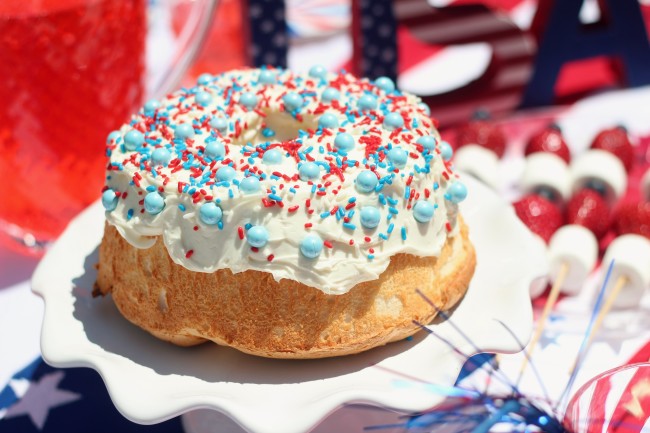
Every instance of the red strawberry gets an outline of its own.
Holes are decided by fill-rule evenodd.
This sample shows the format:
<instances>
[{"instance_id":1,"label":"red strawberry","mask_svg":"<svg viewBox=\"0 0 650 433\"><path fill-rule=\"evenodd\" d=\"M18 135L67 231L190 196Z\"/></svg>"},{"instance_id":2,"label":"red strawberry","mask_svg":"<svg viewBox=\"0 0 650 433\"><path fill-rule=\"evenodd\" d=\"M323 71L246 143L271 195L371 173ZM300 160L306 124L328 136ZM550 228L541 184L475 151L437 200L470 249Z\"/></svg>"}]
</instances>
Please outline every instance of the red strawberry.
<instances>
[{"instance_id":1,"label":"red strawberry","mask_svg":"<svg viewBox=\"0 0 650 433\"><path fill-rule=\"evenodd\" d=\"M620 205L616 212L616 216L615 227L617 234L621 235L630 233L642 235L649 239L650 239L650 200L643 203L638 203L634 201L626 201Z\"/></svg>"},{"instance_id":2,"label":"red strawberry","mask_svg":"<svg viewBox=\"0 0 650 433\"><path fill-rule=\"evenodd\" d=\"M557 229L563 225L563 217L559 208L550 201L537 195L532 194L524 197L513 204L515 211L518 216L530 230L548 242Z\"/></svg>"},{"instance_id":3,"label":"red strawberry","mask_svg":"<svg viewBox=\"0 0 650 433\"><path fill-rule=\"evenodd\" d=\"M504 155L506 144L506 138L502 130L492 122L482 118L478 118L470 121L459 129L456 143L458 148L468 144L475 144L489 149L495 152L499 158Z\"/></svg>"},{"instance_id":4,"label":"red strawberry","mask_svg":"<svg viewBox=\"0 0 650 433\"><path fill-rule=\"evenodd\" d=\"M595 137L591 145L591 148L604 150L613 154L619 158L628 172L632 168L634 161L634 150L630 142L626 129L620 126L614 128L603 130Z\"/></svg>"},{"instance_id":5,"label":"red strawberry","mask_svg":"<svg viewBox=\"0 0 650 433\"><path fill-rule=\"evenodd\" d=\"M566 210L568 223L580 225L585 227L592 231L596 238L600 239L607 231L610 225L610 218L608 205L602 196L592 189L585 188L574 194L567 204Z\"/></svg>"},{"instance_id":6,"label":"red strawberry","mask_svg":"<svg viewBox=\"0 0 650 433\"><path fill-rule=\"evenodd\" d=\"M570 152L568 147L562 136L561 132L558 128L550 127L536 133L531 137L525 150L525 156L538 152L546 152L557 155L564 160L567 164L570 163Z\"/></svg>"}]
</instances>

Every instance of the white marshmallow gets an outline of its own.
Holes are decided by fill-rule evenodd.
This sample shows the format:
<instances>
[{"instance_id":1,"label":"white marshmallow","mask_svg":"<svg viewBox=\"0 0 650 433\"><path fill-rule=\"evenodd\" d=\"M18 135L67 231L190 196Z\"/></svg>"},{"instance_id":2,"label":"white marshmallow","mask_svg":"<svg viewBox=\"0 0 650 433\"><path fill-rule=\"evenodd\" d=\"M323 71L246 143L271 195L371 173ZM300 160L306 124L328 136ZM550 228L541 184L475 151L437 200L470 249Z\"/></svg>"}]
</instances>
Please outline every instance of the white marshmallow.
<instances>
[{"instance_id":1,"label":"white marshmallow","mask_svg":"<svg viewBox=\"0 0 650 433\"><path fill-rule=\"evenodd\" d=\"M470 144L461 147L455 151L454 158L454 167L478 179L488 186L494 189L498 188L498 173L499 159L496 153L484 147L478 145Z\"/></svg>"},{"instance_id":2,"label":"white marshmallow","mask_svg":"<svg viewBox=\"0 0 650 433\"><path fill-rule=\"evenodd\" d=\"M616 308L634 308L638 307L644 294L650 285L650 240L642 236L633 234L626 234L615 239L609 246L605 254L602 264L603 280L612 260L614 260L612 271L608 284L607 291L613 288L620 277L627 277L627 282L612 305Z\"/></svg>"},{"instance_id":3,"label":"white marshmallow","mask_svg":"<svg viewBox=\"0 0 650 433\"><path fill-rule=\"evenodd\" d=\"M650 201L650 166L646 171L642 179L641 184L641 190L643 195L647 201Z\"/></svg>"},{"instance_id":4,"label":"white marshmallow","mask_svg":"<svg viewBox=\"0 0 650 433\"><path fill-rule=\"evenodd\" d=\"M614 155L607 151L596 149L592 149L583 153L572 162L571 167L571 173L573 180L572 189L574 193L583 188L589 180L594 179L601 181L606 185L606 199L611 205L625 192L627 185L627 175L624 167L620 160Z\"/></svg>"},{"instance_id":5,"label":"white marshmallow","mask_svg":"<svg viewBox=\"0 0 650 433\"><path fill-rule=\"evenodd\" d=\"M526 158L526 166L520 184L522 188L525 192L534 192L536 188L541 186L549 188L556 192L565 201L569 200L571 193L571 187L572 179L569 167L563 159L551 153L545 152L536 152Z\"/></svg>"},{"instance_id":6,"label":"white marshmallow","mask_svg":"<svg viewBox=\"0 0 650 433\"><path fill-rule=\"evenodd\" d=\"M568 271L562 287L562 292L571 295L576 295L583 286L586 279L594 267L597 259L598 251L598 243L595 237L591 231L583 226L575 225L566 225L557 230L551 238L549 244L550 279L554 282L557 278L563 264L568 265Z\"/></svg>"}]
</instances>

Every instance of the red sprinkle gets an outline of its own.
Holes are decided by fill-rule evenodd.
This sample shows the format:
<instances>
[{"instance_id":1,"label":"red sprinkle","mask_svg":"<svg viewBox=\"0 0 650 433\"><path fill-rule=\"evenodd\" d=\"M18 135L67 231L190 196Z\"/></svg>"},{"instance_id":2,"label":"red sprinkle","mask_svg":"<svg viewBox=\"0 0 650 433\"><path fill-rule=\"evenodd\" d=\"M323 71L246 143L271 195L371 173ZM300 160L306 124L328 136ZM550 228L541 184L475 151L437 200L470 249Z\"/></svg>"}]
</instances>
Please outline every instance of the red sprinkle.
<instances>
[{"instance_id":1,"label":"red sprinkle","mask_svg":"<svg viewBox=\"0 0 650 433\"><path fill-rule=\"evenodd\" d=\"M306 228L311 228L313 224L311 223L305 223L304 226Z\"/></svg>"},{"instance_id":2,"label":"red sprinkle","mask_svg":"<svg viewBox=\"0 0 650 433\"><path fill-rule=\"evenodd\" d=\"M238 229L238 233L240 240L243 240L244 238L244 231L243 227L239 226Z\"/></svg>"},{"instance_id":3,"label":"red sprinkle","mask_svg":"<svg viewBox=\"0 0 650 433\"><path fill-rule=\"evenodd\" d=\"M349 240L349 245L352 245L350 246L354 245L354 240L352 239Z\"/></svg>"},{"instance_id":4,"label":"red sprinkle","mask_svg":"<svg viewBox=\"0 0 650 433\"><path fill-rule=\"evenodd\" d=\"M452 230L451 226L449 222L448 223L447 221L445 226L447 231L450 232Z\"/></svg>"},{"instance_id":5,"label":"red sprinkle","mask_svg":"<svg viewBox=\"0 0 650 433\"><path fill-rule=\"evenodd\" d=\"M274 257L273 253L272 255L271 253L267 258L267 259L269 262L273 261Z\"/></svg>"},{"instance_id":6,"label":"red sprinkle","mask_svg":"<svg viewBox=\"0 0 650 433\"><path fill-rule=\"evenodd\" d=\"M185 256L185 257L189 259L192 256L194 252L193 250L188 250Z\"/></svg>"},{"instance_id":7,"label":"red sprinkle","mask_svg":"<svg viewBox=\"0 0 650 433\"><path fill-rule=\"evenodd\" d=\"M369 243L370 241L371 243L371 238L366 236L367 237L364 237L365 242Z\"/></svg>"},{"instance_id":8,"label":"red sprinkle","mask_svg":"<svg viewBox=\"0 0 650 433\"><path fill-rule=\"evenodd\" d=\"M288 212L292 213L298 210L300 206L296 205L294 206L293 206L289 208L288 207Z\"/></svg>"},{"instance_id":9,"label":"red sprinkle","mask_svg":"<svg viewBox=\"0 0 650 433\"><path fill-rule=\"evenodd\" d=\"M333 247L333 244L329 241L324 241L324 246L325 246L330 249L334 248Z\"/></svg>"}]
</instances>

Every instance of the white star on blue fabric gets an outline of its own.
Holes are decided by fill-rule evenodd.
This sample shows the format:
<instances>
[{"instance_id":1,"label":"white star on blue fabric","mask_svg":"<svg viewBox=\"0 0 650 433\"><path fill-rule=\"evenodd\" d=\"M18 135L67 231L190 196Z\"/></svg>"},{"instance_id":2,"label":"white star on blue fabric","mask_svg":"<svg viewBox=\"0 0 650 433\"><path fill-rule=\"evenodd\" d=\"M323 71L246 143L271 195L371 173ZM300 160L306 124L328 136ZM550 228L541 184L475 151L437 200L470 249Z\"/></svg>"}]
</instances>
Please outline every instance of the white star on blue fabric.
<instances>
[{"instance_id":1,"label":"white star on blue fabric","mask_svg":"<svg viewBox=\"0 0 650 433\"><path fill-rule=\"evenodd\" d=\"M64 371L55 371L55 372L42 376L38 382L32 382L21 399L7 409L4 418L7 419L24 415L28 415L36 427L41 431L44 427L49 411L56 407L64 405L80 399L81 395L76 393L58 388L58 385L64 377Z\"/></svg>"}]
</instances>

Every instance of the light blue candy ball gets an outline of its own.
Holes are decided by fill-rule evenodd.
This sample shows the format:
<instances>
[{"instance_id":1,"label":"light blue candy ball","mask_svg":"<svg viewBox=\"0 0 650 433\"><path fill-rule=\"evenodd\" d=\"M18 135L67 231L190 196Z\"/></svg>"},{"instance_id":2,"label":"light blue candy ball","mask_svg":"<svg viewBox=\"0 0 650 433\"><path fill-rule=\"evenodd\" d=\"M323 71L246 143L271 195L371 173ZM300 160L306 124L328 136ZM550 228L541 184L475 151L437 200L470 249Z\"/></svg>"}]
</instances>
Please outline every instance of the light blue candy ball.
<instances>
[{"instance_id":1,"label":"light blue candy ball","mask_svg":"<svg viewBox=\"0 0 650 433\"><path fill-rule=\"evenodd\" d=\"M310 162L306 162L301 165L299 169L299 175L302 181L306 181L315 180L320 177L320 167L316 163Z\"/></svg>"},{"instance_id":2,"label":"light blue candy ball","mask_svg":"<svg viewBox=\"0 0 650 433\"><path fill-rule=\"evenodd\" d=\"M407 162L408 158L408 152L400 147L394 147L388 151L387 156L389 161L397 168L404 168Z\"/></svg>"},{"instance_id":3,"label":"light blue candy ball","mask_svg":"<svg viewBox=\"0 0 650 433\"><path fill-rule=\"evenodd\" d=\"M358 108L363 111L364 110L373 110L377 108L378 104L378 102L376 96L368 94L363 94L359 99L357 105L358 103Z\"/></svg>"},{"instance_id":4,"label":"light blue candy ball","mask_svg":"<svg viewBox=\"0 0 650 433\"><path fill-rule=\"evenodd\" d=\"M125 134L124 139L124 144L126 149L132 151L144 143L144 135L139 131L135 130L131 130Z\"/></svg>"},{"instance_id":5,"label":"light blue candy ball","mask_svg":"<svg viewBox=\"0 0 650 433\"><path fill-rule=\"evenodd\" d=\"M266 228L262 226L251 226L246 233L247 241L251 246L255 247L260 248L266 245L269 239L269 234Z\"/></svg>"},{"instance_id":6,"label":"light blue candy ball","mask_svg":"<svg viewBox=\"0 0 650 433\"><path fill-rule=\"evenodd\" d=\"M239 102L243 105L250 109L254 108L257 105L258 101L258 96L251 92L243 92L239 98Z\"/></svg>"},{"instance_id":7,"label":"light blue candy ball","mask_svg":"<svg viewBox=\"0 0 650 433\"><path fill-rule=\"evenodd\" d=\"M447 193L449 196L449 200L453 203L457 204L463 201L467 196L467 188L463 183L456 181L448 188Z\"/></svg>"},{"instance_id":8,"label":"light blue candy ball","mask_svg":"<svg viewBox=\"0 0 650 433\"><path fill-rule=\"evenodd\" d=\"M413 210L413 215L416 220L421 223L425 223L429 221L433 218L435 207L434 205L424 200L420 200L415 203Z\"/></svg>"},{"instance_id":9,"label":"light blue candy ball","mask_svg":"<svg viewBox=\"0 0 650 433\"><path fill-rule=\"evenodd\" d=\"M250 176L241 180L239 184L239 189L241 193L245 194L249 194L254 193L260 190L260 182L258 178L254 176Z\"/></svg>"},{"instance_id":10,"label":"light blue candy ball","mask_svg":"<svg viewBox=\"0 0 650 433\"><path fill-rule=\"evenodd\" d=\"M235 178L236 174L236 170L230 166L223 166L217 170L216 174L216 178L220 181L228 181L228 182Z\"/></svg>"},{"instance_id":11,"label":"light blue candy ball","mask_svg":"<svg viewBox=\"0 0 650 433\"><path fill-rule=\"evenodd\" d=\"M188 138L192 139L195 135L194 129L193 129L192 125L185 123L181 123L176 126L175 131L175 138L183 140Z\"/></svg>"},{"instance_id":12,"label":"light blue candy ball","mask_svg":"<svg viewBox=\"0 0 650 433\"><path fill-rule=\"evenodd\" d=\"M157 148L152 152L151 157L151 161L153 165L157 165L166 166L168 165L171 159L171 154L169 150L165 148Z\"/></svg>"},{"instance_id":13,"label":"light blue candy ball","mask_svg":"<svg viewBox=\"0 0 650 433\"><path fill-rule=\"evenodd\" d=\"M366 193L373 191L378 184L378 179L376 175L372 171L368 170L364 170L358 174L355 184L356 188L359 192Z\"/></svg>"},{"instance_id":14,"label":"light blue candy ball","mask_svg":"<svg viewBox=\"0 0 650 433\"><path fill-rule=\"evenodd\" d=\"M213 141L214 142L207 143L205 147L205 155L213 159L220 159L226 156L225 146L221 142Z\"/></svg>"},{"instance_id":15,"label":"light blue candy ball","mask_svg":"<svg viewBox=\"0 0 650 433\"><path fill-rule=\"evenodd\" d=\"M371 229L377 227L380 221L381 217L381 213L376 207L372 206L366 206L361 208L360 213L360 220L363 227Z\"/></svg>"},{"instance_id":16,"label":"light blue candy ball","mask_svg":"<svg viewBox=\"0 0 650 433\"><path fill-rule=\"evenodd\" d=\"M120 137L121 139L121 133L118 131L113 131L107 135L106 144L115 143L117 143L117 141Z\"/></svg>"},{"instance_id":17,"label":"light blue candy ball","mask_svg":"<svg viewBox=\"0 0 650 433\"><path fill-rule=\"evenodd\" d=\"M424 112L426 116L430 116L431 113L430 110L429 106L425 103L424 102L420 102L419 104L418 102L418 107Z\"/></svg>"},{"instance_id":18,"label":"light blue candy ball","mask_svg":"<svg viewBox=\"0 0 650 433\"><path fill-rule=\"evenodd\" d=\"M383 123L384 128L389 129L396 129L404 126L404 122L403 118L399 113L391 112L385 116Z\"/></svg>"},{"instance_id":19,"label":"light blue candy ball","mask_svg":"<svg viewBox=\"0 0 650 433\"><path fill-rule=\"evenodd\" d=\"M165 206L165 202L163 198L158 192L154 191L149 193L145 196L144 203L144 207L147 212L152 215L158 214L162 211Z\"/></svg>"},{"instance_id":20,"label":"light blue candy ball","mask_svg":"<svg viewBox=\"0 0 650 433\"><path fill-rule=\"evenodd\" d=\"M355 147L355 142L354 138L351 134L347 133L339 133L334 140L334 144L337 148L345 151L349 151Z\"/></svg>"},{"instance_id":21,"label":"light blue candy ball","mask_svg":"<svg viewBox=\"0 0 650 433\"><path fill-rule=\"evenodd\" d=\"M327 87L323 92L321 96L321 99L325 102L330 102L334 100L339 100L340 98L340 91L334 88L330 87Z\"/></svg>"},{"instance_id":22,"label":"light blue candy ball","mask_svg":"<svg viewBox=\"0 0 650 433\"><path fill-rule=\"evenodd\" d=\"M273 72L269 70L261 70L258 79L260 83L265 84L272 84L276 82L276 74Z\"/></svg>"},{"instance_id":23,"label":"light blue candy ball","mask_svg":"<svg viewBox=\"0 0 650 433\"><path fill-rule=\"evenodd\" d=\"M450 161L453 156L453 150L451 146L448 142L444 141L443 140L440 144L440 151L442 158L446 161Z\"/></svg>"},{"instance_id":24,"label":"light blue candy ball","mask_svg":"<svg viewBox=\"0 0 650 433\"><path fill-rule=\"evenodd\" d=\"M265 164L270 165L274 165L281 164L283 159L283 157L282 152L274 148L266 151L265 152L262 159Z\"/></svg>"},{"instance_id":25,"label":"light blue candy ball","mask_svg":"<svg viewBox=\"0 0 650 433\"><path fill-rule=\"evenodd\" d=\"M144 105L144 111L145 115L150 116L154 114L156 110L160 108L161 105L159 101L155 100L148 100Z\"/></svg>"},{"instance_id":26,"label":"light blue candy ball","mask_svg":"<svg viewBox=\"0 0 650 433\"><path fill-rule=\"evenodd\" d=\"M228 119L227 119L223 117L213 117L210 122L210 126L216 129L223 134L227 129L228 127Z\"/></svg>"},{"instance_id":27,"label":"light blue candy ball","mask_svg":"<svg viewBox=\"0 0 650 433\"><path fill-rule=\"evenodd\" d=\"M375 85L383 90L387 93L392 93L395 89L395 85L393 81L389 78L384 76L377 78L374 83Z\"/></svg>"},{"instance_id":28,"label":"light blue candy ball","mask_svg":"<svg viewBox=\"0 0 650 433\"><path fill-rule=\"evenodd\" d=\"M416 143L420 145L430 153L434 151L436 143L436 139L432 136L420 136L416 141Z\"/></svg>"},{"instance_id":29,"label":"light blue candy ball","mask_svg":"<svg viewBox=\"0 0 650 433\"><path fill-rule=\"evenodd\" d=\"M327 71L325 67L321 65L315 65L310 68L309 72L309 76L313 77L314 78L318 78L325 79L327 75Z\"/></svg>"},{"instance_id":30,"label":"light blue candy ball","mask_svg":"<svg viewBox=\"0 0 650 433\"><path fill-rule=\"evenodd\" d=\"M293 111L302 107L304 100L302 96L297 93L293 92L289 92L282 99L287 111Z\"/></svg>"},{"instance_id":31,"label":"light blue candy ball","mask_svg":"<svg viewBox=\"0 0 650 433\"><path fill-rule=\"evenodd\" d=\"M106 211L113 211L116 207L118 202L118 198L115 192L111 189L108 189L103 192L101 199L102 204Z\"/></svg>"},{"instance_id":32,"label":"light blue candy ball","mask_svg":"<svg viewBox=\"0 0 650 433\"><path fill-rule=\"evenodd\" d=\"M208 202L200 206L199 215L200 219L204 224L209 225L216 225L222 219L223 213L219 206L212 202Z\"/></svg>"},{"instance_id":33,"label":"light blue candy ball","mask_svg":"<svg viewBox=\"0 0 650 433\"><path fill-rule=\"evenodd\" d=\"M339 126L339 122L337 117L334 114L330 113L325 113L319 118L318 123L319 127L324 128L336 128Z\"/></svg>"},{"instance_id":34,"label":"light blue candy ball","mask_svg":"<svg viewBox=\"0 0 650 433\"><path fill-rule=\"evenodd\" d=\"M203 73L205 74L202 74L198 77L197 82L198 85L207 85L211 82L213 78L211 74L207 73Z\"/></svg>"},{"instance_id":35,"label":"light blue candy ball","mask_svg":"<svg viewBox=\"0 0 650 433\"><path fill-rule=\"evenodd\" d=\"M307 258L312 259L318 257L321 253L323 249L324 243L322 239L318 235L314 234L309 234L304 237L300 243L300 250L303 255Z\"/></svg>"},{"instance_id":36,"label":"light blue candy ball","mask_svg":"<svg viewBox=\"0 0 650 433\"><path fill-rule=\"evenodd\" d=\"M204 91L200 91L196 93L195 98L196 103L204 107L209 105L212 101L213 99L212 95L208 92Z\"/></svg>"}]
</instances>

